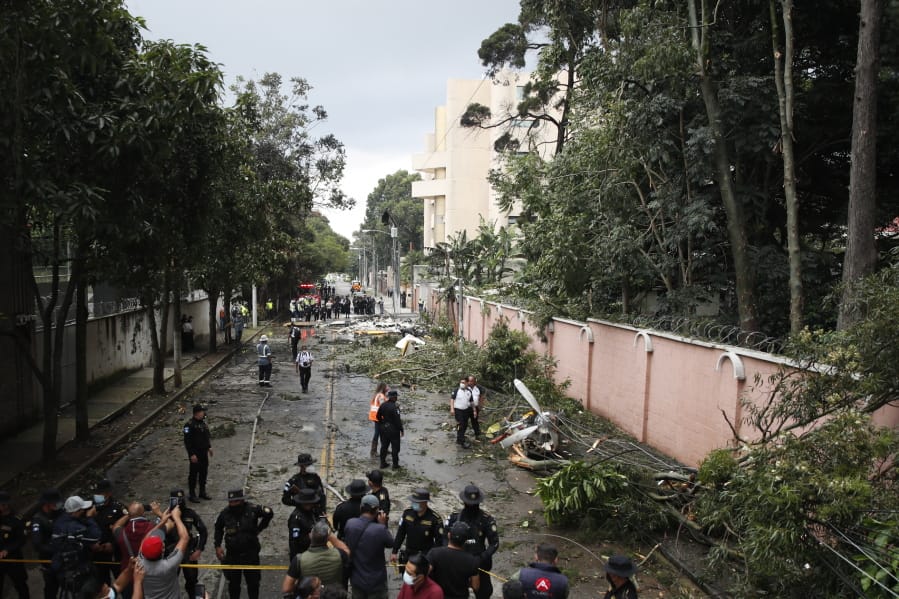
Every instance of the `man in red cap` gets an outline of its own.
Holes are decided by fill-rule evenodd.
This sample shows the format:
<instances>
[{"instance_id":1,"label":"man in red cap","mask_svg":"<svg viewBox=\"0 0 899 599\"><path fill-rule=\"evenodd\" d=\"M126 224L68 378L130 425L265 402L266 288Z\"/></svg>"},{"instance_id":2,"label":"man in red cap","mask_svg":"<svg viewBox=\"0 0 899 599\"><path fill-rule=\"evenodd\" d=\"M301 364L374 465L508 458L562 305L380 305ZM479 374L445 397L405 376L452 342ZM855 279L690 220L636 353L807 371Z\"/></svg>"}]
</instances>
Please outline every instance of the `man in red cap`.
<instances>
[{"instance_id":1,"label":"man in red cap","mask_svg":"<svg viewBox=\"0 0 899 599\"><path fill-rule=\"evenodd\" d=\"M140 545L140 562L145 572L143 583L144 596L160 599L180 599L181 595L179 584L180 566L187 548L189 537L187 529L181 519L181 513L180 506L175 506L171 511L167 511L163 519L163 524L168 520L173 521L178 533L178 541L174 549L168 557L163 558L164 550L164 543L162 531L155 531L147 536Z\"/></svg>"}]
</instances>

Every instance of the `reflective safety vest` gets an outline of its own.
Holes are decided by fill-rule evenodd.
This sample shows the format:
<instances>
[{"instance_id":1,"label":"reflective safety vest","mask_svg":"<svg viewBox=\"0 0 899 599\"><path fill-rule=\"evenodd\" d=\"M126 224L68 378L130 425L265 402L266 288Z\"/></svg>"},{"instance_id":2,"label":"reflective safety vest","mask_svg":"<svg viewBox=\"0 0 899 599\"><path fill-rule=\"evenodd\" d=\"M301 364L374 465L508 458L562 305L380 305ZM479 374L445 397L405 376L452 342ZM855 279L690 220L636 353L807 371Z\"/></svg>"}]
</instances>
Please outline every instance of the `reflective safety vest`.
<instances>
[{"instance_id":1,"label":"reflective safety vest","mask_svg":"<svg viewBox=\"0 0 899 599\"><path fill-rule=\"evenodd\" d=\"M368 416L370 421L377 422L378 420L377 416L379 408L386 398L385 394L379 393L373 397L370 403L369 415Z\"/></svg>"}]
</instances>

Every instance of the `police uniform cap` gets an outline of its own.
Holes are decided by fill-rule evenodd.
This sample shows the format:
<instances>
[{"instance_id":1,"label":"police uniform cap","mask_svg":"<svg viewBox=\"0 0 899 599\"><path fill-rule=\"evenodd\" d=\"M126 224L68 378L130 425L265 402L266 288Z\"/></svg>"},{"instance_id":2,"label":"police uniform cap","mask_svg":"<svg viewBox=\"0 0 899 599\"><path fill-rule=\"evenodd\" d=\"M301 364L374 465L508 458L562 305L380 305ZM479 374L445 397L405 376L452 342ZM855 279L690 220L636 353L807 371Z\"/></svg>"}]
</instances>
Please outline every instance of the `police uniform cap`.
<instances>
[{"instance_id":1,"label":"police uniform cap","mask_svg":"<svg viewBox=\"0 0 899 599\"><path fill-rule=\"evenodd\" d=\"M426 502L430 501L430 494L428 490L424 488L415 488L409 498L410 500L416 502Z\"/></svg>"},{"instance_id":2,"label":"police uniform cap","mask_svg":"<svg viewBox=\"0 0 899 599\"><path fill-rule=\"evenodd\" d=\"M39 499L40 503L57 503L62 501L62 497L59 491L55 488L51 488L43 491Z\"/></svg>"},{"instance_id":3,"label":"police uniform cap","mask_svg":"<svg viewBox=\"0 0 899 599\"><path fill-rule=\"evenodd\" d=\"M371 508L380 506L380 501L375 495L371 494L367 494L362 498L361 502L361 506Z\"/></svg>"},{"instance_id":4,"label":"police uniform cap","mask_svg":"<svg viewBox=\"0 0 899 599\"><path fill-rule=\"evenodd\" d=\"M195 414L199 412L205 412L206 410L205 406L201 404L195 404L192 411L194 415Z\"/></svg>"},{"instance_id":5,"label":"police uniform cap","mask_svg":"<svg viewBox=\"0 0 899 599\"><path fill-rule=\"evenodd\" d=\"M361 497L367 494L368 488L364 480L358 479L353 479L350 484L345 487L345 491L349 494L350 497Z\"/></svg>"},{"instance_id":6,"label":"police uniform cap","mask_svg":"<svg viewBox=\"0 0 899 599\"><path fill-rule=\"evenodd\" d=\"M373 469L375 470L370 471L366 476L368 480L377 485L381 485L383 481L383 475L381 471L377 469Z\"/></svg>"},{"instance_id":7,"label":"police uniform cap","mask_svg":"<svg viewBox=\"0 0 899 599\"><path fill-rule=\"evenodd\" d=\"M245 501L246 498L244 492L243 488L236 488L228 491L227 496L228 501Z\"/></svg>"},{"instance_id":8,"label":"police uniform cap","mask_svg":"<svg viewBox=\"0 0 899 599\"><path fill-rule=\"evenodd\" d=\"M313 464L316 460L312 458L311 454L305 453L299 453L297 460L296 465L301 466L307 466Z\"/></svg>"},{"instance_id":9,"label":"police uniform cap","mask_svg":"<svg viewBox=\"0 0 899 599\"><path fill-rule=\"evenodd\" d=\"M11 497L9 493L4 491L0 491L0 504L9 504L11 501Z\"/></svg>"},{"instance_id":10,"label":"police uniform cap","mask_svg":"<svg viewBox=\"0 0 899 599\"><path fill-rule=\"evenodd\" d=\"M459 495L462 501L467 505L478 505L483 502L484 496L481 490L476 485L467 485Z\"/></svg>"},{"instance_id":11,"label":"police uniform cap","mask_svg":"<svg viewBox=\"0 0 899 599\"><path fill-rule=\"evenodd\" d=\"M398 391L393 389L388 391L387 396L389 398L398 398Z\"/></svg>"},{"instance_id":12,"label":"police uniform cap","mask_svg":"<svg viewBox=\"0 0 899 599\"><path fill-rule=\"evenodd\" d=\"M450 530L450 534L453 541L457 544L461 544L468 540L470 532L469 526L465 523L461 521L456 521Z\"/></svg>"},{"instance_id":13,"label":"police uniform cap","mask_svg":"<svg viewBox=\"0 0 899 599\"><path fill-rule=\"evenodd\" d=\"M182 489L174 489L170 491L170 497L184 498L184 490Z\"/></svg>"},{"instance_id":14,"label":"police uniform cap","mask_svg":"<svg viewBox=\"0 0 899 599\"><path fill-rule=\"evenodd\" d=\"M317 504L321 499L316 489L308 488L301 488L295 497L295 502L301 504Z\"/></svg>"}]
</instances>

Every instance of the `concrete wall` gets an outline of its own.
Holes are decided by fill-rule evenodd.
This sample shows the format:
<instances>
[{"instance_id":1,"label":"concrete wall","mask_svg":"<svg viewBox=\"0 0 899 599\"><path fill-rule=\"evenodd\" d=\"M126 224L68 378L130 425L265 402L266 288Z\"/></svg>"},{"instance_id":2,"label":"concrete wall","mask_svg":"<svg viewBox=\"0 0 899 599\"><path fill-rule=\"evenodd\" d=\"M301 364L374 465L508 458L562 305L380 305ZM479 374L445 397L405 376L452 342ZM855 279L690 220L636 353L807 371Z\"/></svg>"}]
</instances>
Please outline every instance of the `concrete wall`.
<instances>
[{"instance_id":1,"label":"concrete wall","mask_svg":"<svg viewBox=\"0 0 899 599\"><path fill-rule=\"evenodd\" d=\"M149 321L145 310L134 310L89 320L87 326L87 382L91 384L125 370L131 370L152 366L152 350ZM63 364L62 403L72 402L75 398L75 328L73 322L65 329ZM199 348L208 341L208 304L205 298L182 302L182 314L193 317L195 339ZM33 337L34 354L38 361L42 355L43 339L39 329ZM35 381L35 409L33 416L39 416L42 388ZM168 351L172 351L172 333L174 325L170 314L168 326Z\"/></svg>"},{"instance_id":2,"label":"concrete wall","mask_svg":"<svg viewBox=\"0 0 899 599\"><path fill-rule=\"evenodd\" d=\"M783 357L742 348L700 341L662 332L638 329L614 323L591 319L586 323L557 318L547 327L545 341L530 322L526 311L480 298L466 297L463 301L462 333L467 340L482 345L500 318L507 319L511 328L525 332L531 339L530 348L553 359L557 364L556 383L570 382L567 395L578 400L590 411L608 419L639 440L686 464L697 465L711 450L733 445L734 439L728 420L742 437L751 436L752 431L740 429L743 415L742 398L754 403L763 402L767 396L765 381L782 367L790 365ZM887 407L874 414L874 423L884 426L899 427L899 408ZM437 293L422 293L430 313L447 308L436 306ZM756 385L756 374L762 382Z\"/></svg>"}]
</instances>

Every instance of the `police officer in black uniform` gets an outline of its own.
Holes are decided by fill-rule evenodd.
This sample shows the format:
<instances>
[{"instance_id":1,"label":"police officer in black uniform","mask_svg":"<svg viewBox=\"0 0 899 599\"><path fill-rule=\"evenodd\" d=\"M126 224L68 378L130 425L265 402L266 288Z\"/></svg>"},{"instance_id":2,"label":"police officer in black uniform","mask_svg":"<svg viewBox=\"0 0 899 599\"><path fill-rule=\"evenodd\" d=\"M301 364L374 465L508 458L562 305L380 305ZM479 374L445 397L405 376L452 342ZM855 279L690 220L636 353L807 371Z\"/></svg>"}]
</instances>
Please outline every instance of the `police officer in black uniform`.
<instances>
[{"instance_id":1,"label":"police officer in black uniform","mask_svg":"<svg viewBox=\"0 0 899 599\"><path fill-rule=\"evenodd\" d=\"M306 468L316 462L309 453L302 453L298 455L296 464L301 470L285 483L282 495L282 504L289 506L296 506L301 505L293 499L301 489L307 488L313 489L319 494L319 503L316 509L316 516L324 516L326 509L326 502L325 491L321 479L317 473L311 472L307 472Z\"/></svg>"},{"instance_id":2,"label":"police officer in black uniform","mask_svg":"<svg viewBox=\"0 0 899 599\"><path fill-rule=\"evenodd\" d=\"M97 569L101 582L110 583L115 580L119 573L119 559L116 555L116 544L112 526L127 512L127 507L113 497L113 486L110 480L104 478L96 484L93 497L93 501L97 512L94 518L101 530L100 544L102 548L92 556L97 564Z\"/></svg>"},{"instance_id":3,"label":"police officer in black uniform","mask_svg":"<svg viewBox=\"0 0 899 599\"><path fill-rule=\"evenodd\" d=\"M397 561L401 564L405 564L408 557L417 553L427 554L429 550L443 544L444 534L443 519L429 507L430 493L426 488L416 488L409 497L411 507L403 511L396 534L391 557L391 563ZM406 549L400 549L404 542Z\"/></svg>"},{"instance_id":4,"label":"police officer in black uniform","mask_svg":"<svg viewBox=\"0 0 899 599\"><path fill-rule=\"evenodd\" d=\"M193 509L186 506L184 489L175 489L170 492L169 511L177 504L181 511L180 518L188 532L189 539L182 563L191 564L197 564L205 547L208 537L208 529L200 516ZM199 572L197 568L182 568L185 580L185 589L189 598L195 598L195 587L197 583ZM179 540L179 536L176 527L167 532L165 540L165 555L167 556L173 551Z\"/></svg>"},{"instance_id":5,"label":"police officer in black uniform","mask_svg":"<svg viewBox=\"0 0 899 599\"><path fill-rule=\"evenodd\" d=\"M52 532L54 523L61 513L62 507L62 497L58 489L46 489L39 498L39 507L32 517L30 525L32 544L39 560L50 560L54 552ZM40 568L44 583L44 599L53 599L57 597L59 587L57 578L50 568L49 564L42 564Z\"/></svg>"},{"instance_id":6,"label":"police officer in black uniform","mask_svg":"<svg viewBox=\"0 0 899 599\"><path fill-rule=\"evenodd\" d=\"M475 592L476 599L488 599L492 594L493 587L490 575L484 572L492 570L492 558L499 546L499 537L495 518L480 508L484 496L481 490L475 485L468 485L459 495L465 506L462 511L451 514L446 524L446 530L450 530L456 521L464 522L469 526L470 536L465 545L466 550L479 558L480 562L479 568L480 588Z\"/></svg>"},{"instance_id":7,"label":"police officer in black uniform","mask_svg":"<svg viewBox=\"0 0 899 599\"><path fill-rule=\"evenodd\" d=\"M288 518L289 551L291 561L297 554L305 552L309 548L311 540L309 534L320 517L317 512L320 499L316 490L309 488L302 488L293 498L296 507Z\"/></svg>"},{"instance_id":8,"label":"police officer in black uniform","mask_svg":"<svg viewBox=\"0 0 899 599\"><path fill-rule=\"evenodd\" d=\"M379 500L380 508L385 514L389 515L391 510L391 503L389 491L383 484L383 474L379 469L374 469L366 475L369 483L370 493L376 496Z\"/></svg>"},{"instance_id":9,"label":"police officer in black uniform","mask_svg":"<svg viewBox=\"0 0 899 599\"><path fill-rule=\"evenodd\" d=\"M0 559L23 559L23 549L26 539L24 522L13 513L11 505L11 496L7 493L0 490ZM29 599L29 589L27 583L27 575L24 563L0 563L0 597L4 596L3 589L5 578L9 577L19 597L23 599Z\"/></svg>"},{"instance_id":10,"label":"police officer in black uniform","mask_svg":"<svg viewBox=\"0 0 899 599\"><path fill-rule=\"evenodd\" d=\"M359 479L355 479L344 488L349 497L348 499L338 504L332 516L332 524L335 530L337 538L341 540L345 540L344 529L347 522L352 518L359 517L361 512L361 498L368 493L368 487L365 481Z\"/></svg>"},{"instance_id":11,"label":"police officer in black uniform","mask_svg":"<svg viewBox=\"0 0 899 599\"><path fill-rule=\"evenodd\" d=\"M217 558L224 564L259 565L260 546L258 534L268 526L274 514L270 507L257 505L247 502L242 488L228 490L228 507L219 514L214 525L214 544ZM224 570L223 574L228 582L229 599L240 599L241 573L246 582L249 599L258 599L261 576L260 570L235 570Z\"/></svg>"},{"instance_id":12,"label":"police officer in black uniform","mask_svg":"<svg viewBox=\"0 0 899 599\"><path fill-rule=\"evenodd\" d=\"M209 457L213 454L209 429L205 422L206 410L204 406L198 404L193 406L193 417L185 423L183 429L185 446L189 459L189 470L188 485L190 502L199 503L196 493L197 482L199 481L199 497L208 500L213 498L207 494L206 487L209 462Z\"/></svg>"}]
</instances>

